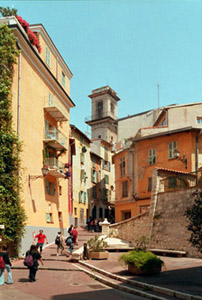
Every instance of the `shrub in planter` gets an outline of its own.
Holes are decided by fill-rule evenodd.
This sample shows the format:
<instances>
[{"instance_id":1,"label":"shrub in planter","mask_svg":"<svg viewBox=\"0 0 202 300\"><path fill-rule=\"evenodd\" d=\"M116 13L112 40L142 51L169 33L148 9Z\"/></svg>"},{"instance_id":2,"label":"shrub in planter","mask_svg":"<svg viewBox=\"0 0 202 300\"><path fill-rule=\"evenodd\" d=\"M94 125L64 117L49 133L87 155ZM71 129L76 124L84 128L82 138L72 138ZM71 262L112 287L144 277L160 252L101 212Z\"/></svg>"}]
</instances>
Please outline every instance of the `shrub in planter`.
<instances>
[{"instance_id":1,"label":"shrub in planter","mask_svg":"<svg viewBox=\"0 0 202 300\"><path fill-rule=\"evenodd\" d=\"M108 257L108 252L105 250L108 245L107 242L104 241L104 239L99 239L99 237L98 236L94 236L96 237L90 239L87 243L88 247L88 257L92 259L107 259Z\"/></svg>"},{"instance_id":2,"label":"shrub in planter","mask_svg":"<svg viewBox=\"0 0 202 300\"><path fill-rule=\"evenodd\" d=\"M157 274L161 272L161 268L163 263L163 261L154 254L148 251L147 252L143 251L138 251L134 250L122 255L119 258L119 262L124 265L128 265L128 269L130 273L131 272L135 274L146 275L150 275Z\"/></svg>"}]
</instances>

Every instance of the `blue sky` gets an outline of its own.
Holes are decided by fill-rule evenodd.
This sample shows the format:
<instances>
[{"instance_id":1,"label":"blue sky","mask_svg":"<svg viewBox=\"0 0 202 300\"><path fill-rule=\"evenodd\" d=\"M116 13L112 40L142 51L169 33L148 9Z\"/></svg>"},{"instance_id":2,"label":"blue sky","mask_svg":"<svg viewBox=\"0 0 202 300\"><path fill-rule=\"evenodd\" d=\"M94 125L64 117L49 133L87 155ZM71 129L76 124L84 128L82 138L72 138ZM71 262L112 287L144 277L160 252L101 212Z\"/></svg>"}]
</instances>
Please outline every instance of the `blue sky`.
<instances>
[{"instance_id":1,"label":"blue sky","mask_svg":"<svg viewBox=\"0 0 202 300\"><path fill-rule=\"evenodd\" d=\"M0 6L17 8L19 15L31 24L42 23L69 67L73 74L73 78L71 82L71 98L77 106L70 111L70 122L84 132L88 131L84 119L91 115L91 101L88 97L92 90L108 84L115 90L121 99L118 103L118 118L156 108L158 104L157 84L160 84L160 106L176 103L180 104L192 102L202 102L202 0L110 0L90 1L86 0L58 1L27 1L0 1Z\"/></svg>"}]
</instances>

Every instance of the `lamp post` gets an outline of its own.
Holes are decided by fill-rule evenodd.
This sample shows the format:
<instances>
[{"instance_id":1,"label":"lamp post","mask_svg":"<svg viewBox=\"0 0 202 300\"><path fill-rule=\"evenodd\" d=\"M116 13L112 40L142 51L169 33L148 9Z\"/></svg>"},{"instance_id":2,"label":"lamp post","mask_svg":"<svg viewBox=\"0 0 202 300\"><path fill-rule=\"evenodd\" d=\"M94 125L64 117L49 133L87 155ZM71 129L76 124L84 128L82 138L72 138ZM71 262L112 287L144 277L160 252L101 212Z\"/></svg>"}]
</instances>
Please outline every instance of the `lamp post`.
<instances>
[{"instance_id":1,"label":"lamp post","mask_svg":"<svg viewBox=\"0 0 202 300\"><path fill-rule=\"evenodd\" d=\"M41 169L42 175L29 175L31 174L28 175L29 179L29 185L30 187L30 182L31 180L35 180L39 178L43 178L47 175L49 171L48 167L44 165Z\"/></svg>"},{"instance_id":2,"label":"lamp post","mask_svg":"<svg viewBox=\"0 0 202 300\"><path fill-rule=\"evenodd\" d=\"M175 151L174 149L174 157L179 160L183 162L185 165L185 169L187 169L187 160L186 155L185 153L181 159L180 155L180 151L176 149Z\"/></svg>"}]
</instances>

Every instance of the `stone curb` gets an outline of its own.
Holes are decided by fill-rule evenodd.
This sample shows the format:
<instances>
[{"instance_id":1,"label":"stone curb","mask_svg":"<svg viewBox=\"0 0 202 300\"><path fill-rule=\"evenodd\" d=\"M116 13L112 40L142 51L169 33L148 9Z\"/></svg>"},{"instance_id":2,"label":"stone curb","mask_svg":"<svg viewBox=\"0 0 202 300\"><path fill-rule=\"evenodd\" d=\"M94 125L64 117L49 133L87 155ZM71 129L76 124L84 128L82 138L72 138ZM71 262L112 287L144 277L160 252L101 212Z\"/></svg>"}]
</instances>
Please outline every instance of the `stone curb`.
<instances>
[{"instance_id":1,"label":"stone curb","mask_svg":"<svg viewBox=\"0 0 202 300\"><path fill-rule=\"evenodd\" d=\"M149 298L147 299L160 300L165 300L165 298L149 294L145 292L138 290L137 290L133 288L122 286L116 283L114 283L108 280L103 278L96 274L92 273L92 272L85 269L84 269L78 265L76 265L80 270L86 273L92 277L106 285L119 290L129 293L144 297Z\"/></svg>"},{"instance_id":2,"label":"stone curb","mask_svg":"<svg viewBox=\"0 0 202 300\"><path fill-rule=\"evenodd\" d=\"M44 268L40 267L39 266L38 270L43 270L41 271L45 270L45 271L49 270L53 271L51 270L56 271L74 271L78 272L80 270L74 269L59 268L43 267ZM12 267L12 270L28 270L28 268L26 267L21 266L23 267L19 267L15 266L17 267Z\"/></svg>"},{"instance_id":3,"label":"stone curb","mask_svg":"<svg viewBox=\"0 0 202 300\"><path fill-rule=\"evenodd\" d=\"M79 261L79 264L83 265L100 273L106 276L122 282L130 284L136 286L138 286L145 289L149 289L155 292L158 292L168 296L172 296L180 299L189 300L202 300L202 297L184 293L161 287L148 284L137 281L131 280L121 276L113 274L102 269L100 269L83 261Z\"/></svg>"}]
</instances>

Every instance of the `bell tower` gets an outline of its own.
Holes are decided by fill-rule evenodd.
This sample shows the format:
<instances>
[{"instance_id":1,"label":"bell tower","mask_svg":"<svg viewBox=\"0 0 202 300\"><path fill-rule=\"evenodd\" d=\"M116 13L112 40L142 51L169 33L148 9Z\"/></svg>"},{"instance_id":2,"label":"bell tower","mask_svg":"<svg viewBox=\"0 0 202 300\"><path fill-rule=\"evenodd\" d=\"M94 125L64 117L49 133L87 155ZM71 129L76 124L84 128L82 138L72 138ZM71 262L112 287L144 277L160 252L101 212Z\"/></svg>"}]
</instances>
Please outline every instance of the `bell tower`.
<instances>
[{"instance_id":1,"label":"bell tower","mask_svg":"<svg viewBox=\"0 0 202 300\"><path fill-rule=\"evenodd\" d=\"M97 140L99 139L104 140L109 143L117 143L117 127L116 123L117 117L117 103L120 99L117 94L113 89L108 86L105 86L91 91L93 92L88 97L92 99L92 108L90 120L86 120L86 122L91 128L91 140Z\"/></svg>"}]
</instances>

